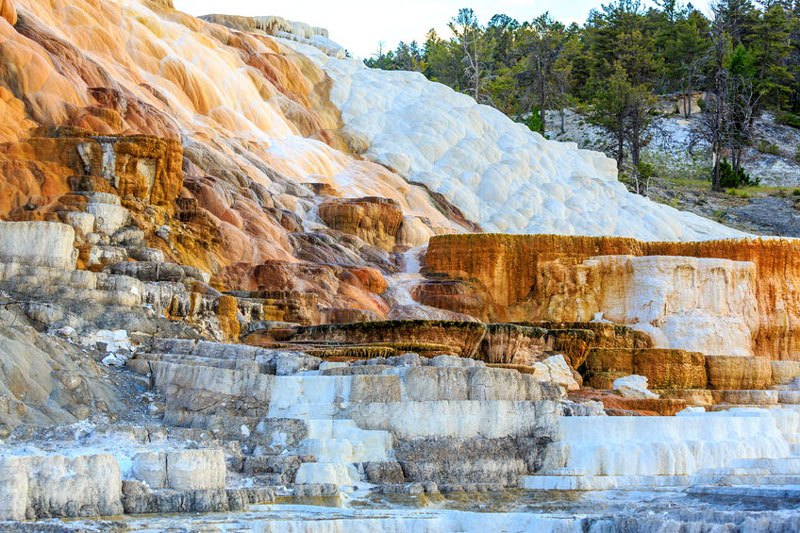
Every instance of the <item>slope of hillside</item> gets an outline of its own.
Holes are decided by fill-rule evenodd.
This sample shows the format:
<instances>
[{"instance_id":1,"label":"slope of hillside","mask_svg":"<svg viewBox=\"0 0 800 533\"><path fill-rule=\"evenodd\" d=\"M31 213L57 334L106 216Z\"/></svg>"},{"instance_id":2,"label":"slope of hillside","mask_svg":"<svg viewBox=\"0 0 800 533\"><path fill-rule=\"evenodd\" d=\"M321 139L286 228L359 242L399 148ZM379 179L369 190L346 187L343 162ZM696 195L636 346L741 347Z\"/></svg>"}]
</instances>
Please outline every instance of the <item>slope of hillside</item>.
<instances>
[{"instance_id":1,"label":"slope of hillside","mask_svg":"<svg viewBox=\"0 0 800 533\"><path fill-rule=\"evenodd\" d=\"M487 230L515 233L555 233L573 235L607 235L626 236L649 240L699 240L720 237L742 236L740 232L688 213L683 213L632 194L618 181L614 162L600 153L578 149L576 144L548 141L490 107L479 105L468 96L427 80L419 73L368 69L359 61L332 58L308 46L295 45L296 49L314 59L333 79L332 100L341 111L345 131L365 145L364 156L390 168L411 181L421 182L443 195Z\"/></svg>"}]
</instances>

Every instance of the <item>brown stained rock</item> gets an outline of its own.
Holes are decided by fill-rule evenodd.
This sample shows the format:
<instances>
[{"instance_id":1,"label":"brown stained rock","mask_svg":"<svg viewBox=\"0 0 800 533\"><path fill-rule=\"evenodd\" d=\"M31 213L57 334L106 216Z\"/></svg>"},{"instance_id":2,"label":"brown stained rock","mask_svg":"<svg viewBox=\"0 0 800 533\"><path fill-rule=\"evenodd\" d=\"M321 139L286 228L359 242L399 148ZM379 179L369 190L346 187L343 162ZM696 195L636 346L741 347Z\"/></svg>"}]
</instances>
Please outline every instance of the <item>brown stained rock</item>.
<instances>
[{"instance_id":1,"label":"brown stained rock","mask_svg":"<svg viewBox=\"0 0 800 533\"><path fill-rule=\"evenodd\" d=\"M611 389L610 384L607 386L607 381L613 375L620 377L633 374L633 350L626 348L594 348L589 351L588 356L582 368L582 373L588 385L594 388L605 389ZM598 382L597 379L602 379L602 382Z\"/></svg>"},{"instance_id":2,"label":"brown stained rock","mask_svg":"<svg viewBox=\"0 0 800 533\"><path fill-rule=\"evenodd\" d=\"M328 226L334 229L360 237L366 242L384 250L391 251L396 243L396 236L400 225L403 221L403 211L395 201L383 198L373 197L351 199L332 199L321 204L318 209L319 215Z\"/></svg>"},{"instance_id":3,"label":"brown stained rock","mask_svg":"<svg viewBox=\"0 0 800 533\"><path fill-rule=\"evenodd\" d=\"M705 389L708 380L705 363L705 356L701 353L678 350L654 349L636 350L633 357L634 369L634 374L642 375L648 378L649 387L655 389Z\"/></svg>"},{"instance_id":4,"label":"brown stained rock","mask_svg":"<svg viewBox=\"0 0 800 533\"><path fill-rule=\"evenodd\" d=\"M327 324L331 324L352 323L378 321L382 318L373 312L362 309L352 308L328 308L323 311L323 322Z\"/></svg>"},{"instance_id":5,"label":"brown stained rock","mask_svg":"<svg viewBox=\"0 0 800 533\"><path fill-rule=\"evenodd\" d=\"M624 398L614 393L602 391L583 390L569 393L569 399L578 402L589 400L602 402L607 414L611 416L672 416L686 408L687 402L682 399L642 399Z\"/></svg>"},{"instance_id":6,"label":"brown stained rock","mask_svg":"<svg viewBox=\"0 0 800 533\"><path fill-rule=\"evenodd\" d=\"M759 390L767 388L772 382L772 371L770 360L764 357L719 356L706 356L706 362L708 374L709 388L717 390Z\"/></svg>"},{"instance_id":7,"label":"brown stained rock","mask_svg":"<svg viewBox=\"0 0 800 533\"><path fill-rule=\"evenodd\" d=\"M662 399L677 399L686 401L688 406L710 408L714 403L712 391L705 389L673 389L671 390L659 390L653 391L660 395Z\"/></svg>"},{"instance_id":8,"label":"brown stained rock","mask_svg":"<svg viewBox=\"0 0 800 533\"><path fill-rule=\"evenodd\" d=\"M498 320L503 320L500 314L490 310L491 305L491 297L482 283L477 280L457 277L448 278L440 277L428 277L418 284L412 290L412 296L414 300L425 306L433 307L456 313L468 315L488 323L490 315Z\"/></svg>"},{"instance_id":9,"label":"brown stained rock","mask_svg":"<svg viewBox=\"0 0 800 533\"><path fill-rule=\"evenodd\" d=\"M787 385L791 383L796 379L800 377L800 362L796 361L771 361L771 369L772 377L771 384L776 385Z\"/></svg>"},{"instance_id":10,"label":"brown stained rock","mask_svg":"<svg viewBox=\"0 0 800 533\"><path fill-rule=\"evenodd\" d=\"M342 324L332 324L299 328L291 340L295 342L331 342L354 345L387 345L402 351L444 353L442 349L465 358L474 358L486 331L486 326L480 323L471 322L409 320L386 321Z\"/></svg>"},{"instance_id":11,"label":"brown stained rock","mask_svg":"<svg viewBox=\"0 0 800 533\"><path fill-rule=\"evenodd\" d=\"M572 368L577 369L586 359L588 355L590 347L594 344L595 334L593 331L586 329L552 329L547 332L547 341L551 350L563 354Z\"/></svg>"},{"instance_id":12,"label":"brown stained rock","mask_svg":"<svg viewBox=\"0 0 800 533\"><path fill-rule=\"evenodd\" d=\"M753 327L752 352L774 360L794 360L800 352L800 284L786 281L800 279L800 243L786 240L747 239L699 242L642 242L627 238L607 237L576 237L549 235L464 234L433 236L423 261L424 272L443 276L475 278L484 286L490 297L488 304L489 320L520 321L542 320L557 321L587 320L598 310L586 305L587 295L601 286L603 275L582 263L587 259L599 256L674 256L736 260L755 263L755 293L757 320ZM450 310L458 310L447 306L451 301L441 300L436 304Z\"/></svg>"},{"instance_id":13,"label":"brown stained rock","mask_svg":"<svg viewBox=\"0 0 800 533\"><path fill-rule=\"evenodd\" d=\"M519 365L529 365L544 358L548 347L546 339L548 332L541 328L515 325L511 324L488 324L486 328L486 334L476 355L477 358L487 363Z\"/></svg>"},{"instance_id":14,"label":"brown stained rock","mask_svg":"<svg viewBox=\"0 0 800 533\"><path fill-rule=\"evenodd\" d=\"M257 265L239 264L220 270L213 279L212 285L224 286L237 291L245 291L255 293L270 293L269 299L280 300L295 299L291 294L305 294L309 298L315 298L320 310L307 309L310 313L301 320L288 317L275 316L264 319L297 321L307 324L321 324L320 309L360 309L366 312L374 319L384 319L389 309L387 304L375 293L366 289L360 279L349 270L336 265L274 260L269 260ZM306 300L304 307L312 302Z\"/></svg>"},{"instance_id":15,"label":"brown stained rock","mask_svg":"<svg viewBox=\"0 0 800 533\"><path fill-rule=\"evenodd\" d=\"M633 374L647 376L650 387L654 389L705 389L707 382L705 356L699 353L665 349L592 348L582 370L588 386L599 389L610 389L614 379Z\"/></svg>"}]
</instances>

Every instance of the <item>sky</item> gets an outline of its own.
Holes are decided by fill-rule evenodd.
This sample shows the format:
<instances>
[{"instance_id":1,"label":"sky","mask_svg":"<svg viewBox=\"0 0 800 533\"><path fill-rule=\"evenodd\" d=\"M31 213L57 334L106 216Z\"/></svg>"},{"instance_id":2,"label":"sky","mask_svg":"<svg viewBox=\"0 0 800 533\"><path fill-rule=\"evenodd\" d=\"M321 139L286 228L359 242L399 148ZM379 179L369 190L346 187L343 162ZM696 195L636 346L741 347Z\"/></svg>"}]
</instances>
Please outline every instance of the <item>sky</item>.
<instances>
[{"instance_id":1,"label":"sky","mask_svg":"<svg viewBox=\"0 0 800 533\"><path fill-rule=\"evenodd\" d=\"M548 10L554 18L568 24L572 22L583 23L592 8L596 8L610 0L403 0L396 1L376 0L293 0L286 2L266 2L259 0L174 0L175 8L194 15L217 13L251 16L277 15L289 19L327 28L332 39L357 57L369 57L377 51L381 41L385 50L394 49L400 40L424 42L428 29L434 28L443 36L448 36L447 23L463 7L472 7L483 25L495 14L504 13L520 21L530 20ZM694 1L698 7L708 5L705 0Z\"/></svg>"}]
</instances>

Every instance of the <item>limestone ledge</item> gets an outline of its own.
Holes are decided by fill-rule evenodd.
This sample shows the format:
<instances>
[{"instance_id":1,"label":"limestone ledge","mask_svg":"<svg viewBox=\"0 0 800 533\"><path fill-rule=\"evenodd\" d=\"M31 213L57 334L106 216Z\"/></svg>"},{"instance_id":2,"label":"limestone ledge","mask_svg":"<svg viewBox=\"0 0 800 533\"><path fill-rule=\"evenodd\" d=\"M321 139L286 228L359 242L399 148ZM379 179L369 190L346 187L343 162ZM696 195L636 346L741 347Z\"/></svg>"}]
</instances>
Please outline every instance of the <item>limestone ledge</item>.
<instances>
[{"instance_id":1,"label":"limestone ledge","mask_svg":"<svg viewBox=\"0 0 800 533\"><path fill-rule=\"evenodd\" d=\"M137 495L131 493L143 483L147 494L163 489L175 491L211 491L225 489L226 464L223 452L218 449L194 449L138 453L131 457L116 456L109 453L95 453L84 455L78 450L71 456L60 455L8 456L0 458L0 520L22 520L29 519L94 517L147 512L147 509L137 509L133 501ZM121 471L121 461L130 465L130 471Z\"/></svg>"},{"instance_id":2,"label":"limestone ledge","mask_svg":"<svg viewBox=\"0 0 800 533\"><path fill-rule=\"evenodd\" d=\"M74 270L77 259L77 254L73 247L75 239L75 232L70 225L51 222L5 222L0 225L0 263L22 265L29 267L41 267L66 270Z\"/></svg>"}]
</instances>

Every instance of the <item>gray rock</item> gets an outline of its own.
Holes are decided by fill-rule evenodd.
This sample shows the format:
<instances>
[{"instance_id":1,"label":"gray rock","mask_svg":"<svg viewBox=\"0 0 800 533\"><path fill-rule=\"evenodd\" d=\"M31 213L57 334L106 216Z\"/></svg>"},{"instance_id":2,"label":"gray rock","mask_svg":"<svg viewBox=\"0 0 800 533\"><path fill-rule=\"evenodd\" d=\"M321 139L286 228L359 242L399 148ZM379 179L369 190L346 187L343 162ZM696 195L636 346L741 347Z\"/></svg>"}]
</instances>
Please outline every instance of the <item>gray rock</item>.
<instances>
[{"instance_id":1,"label":"gray rock","mask_svg":"<svg viewBox=\"0 0 800 533\"><path fill-rule=\"evenodd\" d=\"M485 362L474 359L447 355L440 355L430 359L429 365L433 367L445 367L462 368L485 367Z\"/></svg>"},{"instance_id":2,"label":"gray rock","mask_svg":"<svg viewBox=\"0 0 800 533\"><path fill-rule=\"evenodd\" d=\"M401 484L405 482L403 471L399 463L395 461L387 461L385 462L369 462L365 464L364 469L368 482L383 485L390 484Z\"/></svg>"},{"instance_id":3,"label":"gray rock","mask_svg":"<svg viewBox=\"0 0 800 533\"><path fill-rule=\"evenodd\" d=\"M276 366L276 375L281 376L286 376L295 374L299 372L317 370L322 362L322 359L304 354L300 352L280 352L275 356Z\"/></svg>"}]
</instances>

